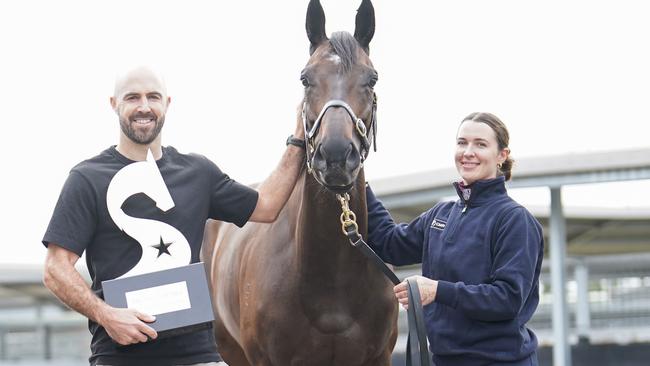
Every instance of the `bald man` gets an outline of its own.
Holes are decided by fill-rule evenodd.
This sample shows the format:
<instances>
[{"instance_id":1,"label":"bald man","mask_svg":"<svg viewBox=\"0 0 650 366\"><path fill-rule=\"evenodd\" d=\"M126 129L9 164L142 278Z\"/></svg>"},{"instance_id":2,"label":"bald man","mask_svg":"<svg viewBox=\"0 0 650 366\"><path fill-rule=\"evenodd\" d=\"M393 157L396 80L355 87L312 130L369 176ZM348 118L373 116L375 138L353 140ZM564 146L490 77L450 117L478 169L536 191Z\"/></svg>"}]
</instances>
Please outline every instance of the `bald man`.
<instances>
[{"instance_id":1,"label":"bald man","mask_svg":"<svg viewBox=\"0 0 650 366\"><path fill-rule=\"evenodd\" d=\"M129 309L111 307L102 300L101 281L120 277L137 269L147 272L144 268L160 268L160 263L181 260L186 264L198 262L205 221L209 218L231 222L242 227L247 221L270 222L275 220L294 187L304 159L304 151L295 145L289 144L278 166L256 190L233 181L213 163L203 156L195 154L182 154L172 147L161 145L161 133L170 101L163 78L149 68L137 67L117 78L110 104L118 117L120 128L118 144L75 166L66 180L43 240L47 250L44 273L44 283L62 302L88 318L92 337L90 365L225 365L217 351L212 330L207 330L156 340L157 332L146 323L156 320L153 316ZM149 165L143 164L124 169L132 164L145 161L153 159L173 200L173 208L162 214L145 190L154 183L156 174L147 174ZM139 242L136 228L146 224L158 235L157 227L170 226L174 238L164 238L160 233L160 242ZM90 289L73 266L84 252L93 283ZM294 135L303 139L303 127L298 122ZM134 226L134 219L143 221Z\"/></svg>"}]
</instances>

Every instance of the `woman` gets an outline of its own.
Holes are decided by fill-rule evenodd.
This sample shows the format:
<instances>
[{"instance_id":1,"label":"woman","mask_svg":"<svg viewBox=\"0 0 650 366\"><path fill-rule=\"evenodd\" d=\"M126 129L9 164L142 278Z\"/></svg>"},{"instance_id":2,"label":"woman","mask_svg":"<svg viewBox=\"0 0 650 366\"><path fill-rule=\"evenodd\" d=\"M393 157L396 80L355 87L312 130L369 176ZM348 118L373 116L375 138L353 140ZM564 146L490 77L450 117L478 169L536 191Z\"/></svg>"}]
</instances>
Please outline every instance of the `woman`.
<instances>
[{"instance_id":1,"label":"woman","mask_svg":"<svg viewBox=\"0 0 650 366\"><path fill-rule=\"evenodd\" d=\"M456 142L455 164L461 180L454 185L460 198L454 202L441 202L408 224L396 224L368 186L369 243L385 262L397 265L422 263L423 276L416 276L423 303L430 347L436 366L457 365L537 365L537 338L526 326L539 303L538 282L543 255L543 241L541 225L528 211L507 195L504 182L511 178L512 160L509 156L509 134L504 124L494 115L487 113L472 113L463 120L458 130ZM404 307L409 305L404 281L394 288L397 299Z\"/></svg>"}]
</instances>

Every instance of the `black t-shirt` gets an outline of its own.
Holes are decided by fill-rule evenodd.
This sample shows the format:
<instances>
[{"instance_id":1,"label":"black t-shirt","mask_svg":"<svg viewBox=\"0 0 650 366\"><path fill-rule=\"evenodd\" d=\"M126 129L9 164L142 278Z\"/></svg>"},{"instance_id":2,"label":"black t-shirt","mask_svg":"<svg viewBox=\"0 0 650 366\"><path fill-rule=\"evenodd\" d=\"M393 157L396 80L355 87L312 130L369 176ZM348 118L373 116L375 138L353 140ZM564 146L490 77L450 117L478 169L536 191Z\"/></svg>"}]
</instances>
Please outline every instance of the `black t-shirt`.
<instances>
[{"instance_id":1,"label":"black t-shirt","mask_svg":"<svg viewBox=\"0 0 650 366\"><path fill-rule=\"evenodd\" d=\"M159 256L164 259L179 258L187 264L198 262L205 222L209 218L230 222L242 227L247 222L256 205L258 196L256 191L231 179L213 163L201 155L180 153L172 147L163 147L163 156L155 162L135 162L123 156L112 146L98 155L75 166L64 185L49 225L43 239L43 245L54 243L81 256L85 250L87 264L92 281L92 290L102 299L101 282L122 276L140 266L159 239L143 238L132 228L144 225L159 225L167 235L175 234L176 238L160 238L167 243L172 242L167 249L170 253ZM212 331L206 330L130 346L119 347L96 322L88 321L92 336L90 364L133 365L172 365L220 361Z\"/></svg>"}]
</instances>

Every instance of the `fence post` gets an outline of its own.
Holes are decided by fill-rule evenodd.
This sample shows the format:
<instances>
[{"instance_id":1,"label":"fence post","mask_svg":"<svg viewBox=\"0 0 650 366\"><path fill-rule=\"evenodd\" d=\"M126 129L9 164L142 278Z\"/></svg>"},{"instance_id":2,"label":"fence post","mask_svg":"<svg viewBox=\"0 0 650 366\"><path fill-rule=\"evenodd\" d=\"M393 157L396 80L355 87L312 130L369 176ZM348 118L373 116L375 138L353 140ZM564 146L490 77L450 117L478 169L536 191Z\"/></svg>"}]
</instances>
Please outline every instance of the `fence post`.
<instances>
[{"instance_id":1,"label":"fence post","mask_svg":"<svg viewBox=\"0 0 650 366\"><path fill-rule=\"evenodd\" d=\"M577 288L576 315L576 326L579 343L589 343L590 321L589 281L589 271L584 259L580 259L577 263L574 272Z\"/></svg>"},{"instance_id":2,"label":"fence post","mask_svg":"<svg viewBox=\"0 0 650 366\"><path fill-rule=\"evenodd\" d=\"M4 329L0 328L0 360L5 360L6 358L6 332Z\"/></svg>"},{"instance_id":3,"label":"fence post","mask_svg":"<svg viewBox=\"0 0 650 366\"><path fill-rule=\"evenodd\" d=\"M554 339L553 346L553 366L571 366L571 361L570 346L568 340L568 316L565 287L566 281L565 269L566 243L566 231L561 199L561 187L550 187L551 197L551 208L549 221L550 257L551 263L550 270L553 300L553 305L552 320Z\"/></svg>"}]
</instances>

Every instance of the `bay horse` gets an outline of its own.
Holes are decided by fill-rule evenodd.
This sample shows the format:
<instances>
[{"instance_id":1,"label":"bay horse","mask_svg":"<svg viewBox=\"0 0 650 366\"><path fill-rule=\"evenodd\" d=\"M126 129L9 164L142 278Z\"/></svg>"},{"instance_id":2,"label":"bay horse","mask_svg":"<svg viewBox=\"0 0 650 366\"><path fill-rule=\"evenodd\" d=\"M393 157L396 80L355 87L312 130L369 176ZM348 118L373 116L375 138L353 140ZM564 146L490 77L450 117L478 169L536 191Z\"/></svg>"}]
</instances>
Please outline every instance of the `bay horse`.
<instances>
[{"instance_id":1,"label":"bay horse","mask_svg":"<svg viewBox=\"0 0 650 366\"><path fill-rule=\"evenodd\" d=\"M229 366L319 366L332 365L355 366L389 366L397 335L397 304L390 281L350 243L341 230L341 206L334 195L349 192L351 210L355 212L360 235L367 236L367 212L363 163L370 149L369 137L374 140L376 102L373 89L378 76L369 58L369 44L374 34L374 9L370 0L363 0L357 13L354 37L346 32L334 32L330 39L326 36L324 12L319 0L311 0L307 11L306 28L310 46L310 57L300 76L305 89L302 114L307 138L307 168L303 170L289 200L273 224L248 223L241 229L218 221L207 221L203 248L203 259L207 267L215 314L215 334L219 351Z\"/></svg>"}]
</instances>

